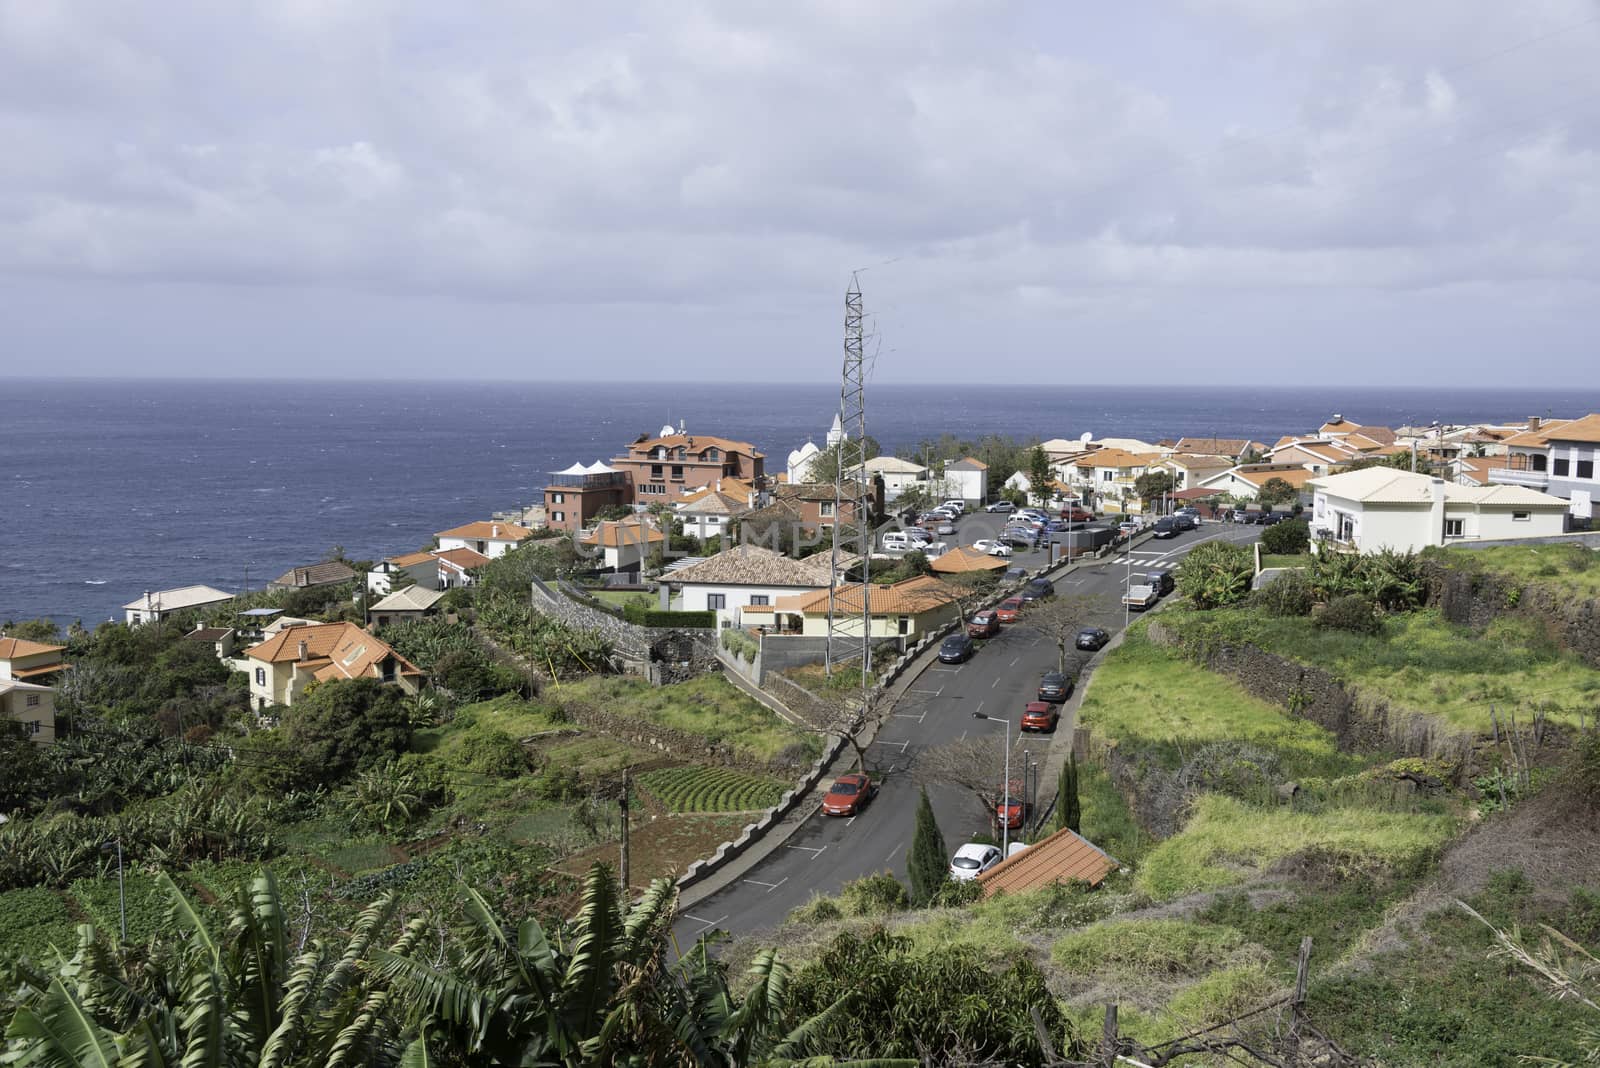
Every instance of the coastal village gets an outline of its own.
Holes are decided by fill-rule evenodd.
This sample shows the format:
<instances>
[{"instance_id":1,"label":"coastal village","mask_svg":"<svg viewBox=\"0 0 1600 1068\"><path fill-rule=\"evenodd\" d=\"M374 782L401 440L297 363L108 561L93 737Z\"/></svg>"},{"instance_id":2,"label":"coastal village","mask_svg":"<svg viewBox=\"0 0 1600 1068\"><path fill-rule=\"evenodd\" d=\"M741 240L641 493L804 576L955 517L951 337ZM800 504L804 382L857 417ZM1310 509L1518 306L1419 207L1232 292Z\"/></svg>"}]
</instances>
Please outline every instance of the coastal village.
<instances>
[{"instance_id":1,"label":"coastal village","mask_svg":"<svg viewBox=\"0 0 1600 1068\"><path fill-rule=\"evenodd\" d=\"M1039 895L1088 920L1045 954L1083 973L1047 969L1052 1007L1039 1026L1070 1045L1110 990L1143 1013L1125 1024L1145 1047L1189 1027L1231 1025L1274 997L1296 961L1261 928L1270 901L1318 901L1329 864L1354 866L1375 900L1400 908L1441 853L1491 814L1535 813L1593 721L1600 649L1567 602L1587 601L1600 415L1384 428L1339 415L1278 441L1175 433L1155 442L1123 437L932 443L891 456L850 438L841 419L771 467L761 446L679 423L549 473L539 503L416 534L423 547L378 559L307 559L250 591L192 585L138 594L118 621L64 636L45 621L10 623L0 641L0 710L32 752L71 751L78 799L53 818L41 807L70 776L48 756L10 793L0 894L37 894L39 912L10 933L36 957L64 936L74 910L127 925L130 854L138 930L152 931L163 872L214 904L226 900L225 871L271 863L305 900L304 930L347 931L360 894L391 885L437 904L472 863L516 866L493 879L496 906L561 918L579 910L584 877L615 881L629 899L669 886L677 905L666 924L683 947L717 930L736 934L735 961L764 939L796 940L815 967L813 936L933 908L952 925ZM1141 910L1188 900L1236 948L1150 984L1112 966L1101 936L1149 937ZM184 845L161 845L148 811L232 775L259 796L230 799L237 834L199 813ZM184 761L170 796L141 770L113 798L91 788L81 769L107 747ZM1009 969L1037 956L1024 940L994 958ZM1562 864L1600 842L1586 830L1561 848ZM139 673L172 679L169 689L137 699ZM1532 630L1521 614L1538 606L1563 622ZM1240 987L1229 1000L1194 992L1225 981ZM1322 933L1341 952L1356 952L1355 934ZM1352 1024L1344 1043L1378 1041Z\"/></svg>"}]
</instances>

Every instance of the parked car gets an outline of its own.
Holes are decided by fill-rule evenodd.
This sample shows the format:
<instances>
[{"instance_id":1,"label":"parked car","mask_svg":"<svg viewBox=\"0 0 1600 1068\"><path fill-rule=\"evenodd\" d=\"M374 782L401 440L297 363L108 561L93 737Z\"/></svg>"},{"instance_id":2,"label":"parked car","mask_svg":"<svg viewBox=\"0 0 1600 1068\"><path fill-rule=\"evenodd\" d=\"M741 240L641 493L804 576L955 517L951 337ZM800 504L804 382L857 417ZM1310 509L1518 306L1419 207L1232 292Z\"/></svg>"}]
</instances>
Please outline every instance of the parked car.
<instances>
[{"instance_id":1,"label":"parked car","mask_svg":"<svg viewBox=\"0 0 1600 1068\"><path fill-rule=\"evenodd\" d=\"M1045 599L1053 596L1055 591L1052 582L1046 578L1040 577L1029 581L1024 587L1021 595L1025 604L1037 600Z\"/></svg>"},{"instance_id":2,"label":"parked car","mask_svg":"<svg viewBox=\"0 0 1600 1068\"><path fill-rule=\"evenodd\" d=\"M964 632L949 634L942 642L938 654L938 659L943 663L960 663L965 661L973 655L975 647L970 637Z\"/></svg>"},{"instance_id":3,"label":"parked car","mask_svg":"<svg viewBox=\"0 0 1600 1068\"><path fill-rule=\"evenodd\" d=\"M1159 596L1171 593L1175 587L1174 574L1169 570L1159 570L1148 571L1144 575L1145 582L1155 588Z\"/></svg>"},{"instance_id":4,"label":"parked car","mask_svg":"<svg viewBox=\"0 0 1600 1068\"><path fill-rule=\"evenodd\" d=\"M1038 533L1030 529L1011 527L1007 527L1001 534L999 539L1013 546L1019 546L1029 549L1036 548L1040 539Z\"/></svg>"},{"instance_id":5,"label":"parked car","mask_svg":"<svg viewBox=\"0 0 1600 1068\"><path fill-rule=\"evenodd\" d=\"M956 881L970 881L999 863L1002 858L1001 850L997 846L974 843L969 843L958 848L950 864L950 877Z\"/></svg>"},{"instance_id":6,"label":"parked car","mask_svg":"<svg viewBox=\"0 0 1600 1068\"><path fill-rule=\"evenodd\" d=\"M1118 533L1123 537L1130 537L1137 533L1143 529L1143 524L1137 520L1128 520L1120 523L1118 527Z\"/></svg>"},{"instance_id":7,"label":"parked car","mask_svg":"<svg viewBox=\"0 0 1600 1068\"><path fill-rule=\"evenodd\" d=\"M934 541L934 536L932 532L920 526L915 526L907 529L903 532L912 543L928 544Z\"/></svg>"},{"instance_id":8,"label":"parked car","mask_svg":"<svg viewBox=\"0 0 1600 1068\"><path fill-rule=\"evenodd\" d=\"M1006 500L1000 500L992 503L985 507L985 511L991 513L1010 513L1014 511L1016 506L1010 501Z\"/></svg>"},{"instance_id":9,"label":"parked car","mask_svg":"<svg viewBox=\"0 0 1600 1068\"><path fill-rule=\"evenodd\" d=\"M958 516L964 514L966 510L966 502L962 499L952 499L941 502L940 509L948 509L954 512Z\"/></svg>"},{"instance_id":10,"label":"parked car","mask_svg":"<svg viewBox=\"0 0 1600 1068\"><path fill-rule=\"evenodd\" d=\"M1060 519L1076 524L1092 521L1095 517L1094 513L1078 505L1069 505L1060 510Z\"/></svg>"},{"instance_id":11,"label":"parked car","mask_svg":"<svg viewBox=\"0 0 1600 1068\"><path fill-rule=\"evenodd\" d=\"M1051 519L1045 525L1045 530L1052 533L1066 532L1069 528L1069 524L1061 520Z\"/></svg>"},{"instance_id":12,"label":"parked car","mask_svg":"<svg viewBox=\"0 0 1600 1068\"><path fill-rule=\"evenodd\" d=\"M996 557L1010 557L1013 553L1012 547L1001 541L988 539L979 539L973 543L972 548L977 551Z\"/></svg>"},{"instance_id":13,"label":"parked car","mask_svg":"<svg viewBox=\"0 0 1600 1068\"><path fill-rule=\"evenodd\" d=\"M1000 632L1000 621L995 610L984 610L976 613L967 621L966 630L968 636L974 638L987 638L996 635Z\"/></svg>"},{"instance_id":14,"label":"parked car","mask_svg":"<svg viewBox=\"0 0 1600 1068\"><path fill-rule=\"evenodd\" d=\"M934 533L941 536L953 536L957 529L953 521L947 518L938 522L934 527Z\"/></svg>"},{"instance_id":15,"label":"parked car","mask_svg":"<svg viewBox=\"0 0 1600 1068\"><path fill-rule=\"evenodd\" d=\"M1002 801L996 804L996 818L997 822L1003 823L1006 828L1013 831L1021 829L1024 824L1026 812L1026 806L1021 797L1021 781L1013 781L1011 799L1009 803Z\"/></svg>"},{"instance_id":16,"label":"parked car","mask_svg":"<svg viewBox=\"0 0 1600 1068\"><path fill-rule=\"evenodd\" d=\"M887 531L882 535L881 540L882 549L887 552L908 551L912 546L912 541L904 532L896 531Z\"/></svg>"},{"instance_id":17,"label":"parked car","mask_svg":"<svg viewBox=\"0 0 1600 1068\"><path fill-rule=\"evenodd\" d=\"M866 773L852 773L841 776L834 782L823 799L821 808L825 815L842 816L856 816L877 793L878 787Z\"/></svg>"},{"instance_id":18,"label":"parked car","mask_svg":"<svg viewBox=\"0 0 1600 1068\"><path fill-rule=\"evenodd\" d=\"M1001 578L1002 582L1010 584L1023 582L1027 577L1028 573L1027 568L1020 566L1011 566L1004 571Z\"/></svg>"},{"instance_id":19,"label":"parked car","mask_svg":"<svg viewBox=\"0 0 1600 1068\"><path fill-rule=\"evenodd\" d=\"M1078 650L1096 651L1105 646L1110 637L1106 630L1096 627L1086 627L1079 631L1075 640L1075 645Z\"/></svg>"},{"instance_id":20,"label":"parked car","mask_svg":"<svg viewBox=\"0 0 1600 1068\"><path fill-rule=\"evenodd\" d=\"M1274 512L1269 513L1263 513L1260 521L1261 525L1268 526L1273 525L1287 520L1291 518L1288 513Z\"/></svg>"},{"instance_id":21,"label":"parked car","mask_svg":"<svg viewBox=\"0 0 1600 1068\"><path fill-rule=\"evenodd\" d=\"M1198 526L1198 519L1182 513L1178 513L1170 517L1177 531L1181 532L1195 530Z\"/></svg>"},{"instance_id":22,"label":"parked car","mask_svg":"<svg viewBox=\"0 0 1600 1068\"><path fill-rule=\"evenodd\" d=\"M1159 596L1154 587L1143 583L1129 585L1122 598L1122 603L1125 607L1135 611L1143 611L1153 606L1157 602Z\"/></svg>"},{"instance_id":23,"label":"parked car","mask_svg":"<svg viewBox=\"0 0 1600 1068\"><path fill-rule=\"evenodd\" d=\"M1024 598L1020 595L1007 598L1001 602L996 610L997 618L1003 623L1012 623L1017 620L1025 604Z\"/></svg>"},{"instance_id":24,"label":"parked car","mask_svg":"<svg viewBox=\"0 0 1600 1068\"><path fill-rule=\"evenodd\" d=\"M1192 506L1184 506L1176 510L1173 515L1186 515L1198 522L1201 518L1201 514L1198 509Z\"/></svg>"},{"instance_id":25,"label":"parked car","mask_svg":"<svg viewBox=\"0 0 1600 1068\"><path fill-rule=\"evenodd\" d=\"M1050 671L1043 674L1038 687L1037 696L1040 701L1060 703L1067 700L1071 693L1073 682L1070 677L1060 671Z\"/></svg>"},{"instance_id":26,"label":"parked car","mask_svg":"<svg viewBox=\"0 0 1600 1068\"><path fill-rule=\"evenodd\" d=\"M1025 703L1020 725L1021 731L1030 731L1053 732L1057 725L1059 714L1057 707L1048 701L1040 700Z\"/></svg>"},{"instance_id":27,"label":"parked car","mask_svg":"<svg viewBox=\"0 0 1600 1068\"><path fill-rule=\"evenodd\" d=\"M1175 537L1179 531L1176 521L1173 517L1162 517L1157 519L1153 527L1153 537L1158 538L1168 538Z\"/></svg>"}]
</instances>

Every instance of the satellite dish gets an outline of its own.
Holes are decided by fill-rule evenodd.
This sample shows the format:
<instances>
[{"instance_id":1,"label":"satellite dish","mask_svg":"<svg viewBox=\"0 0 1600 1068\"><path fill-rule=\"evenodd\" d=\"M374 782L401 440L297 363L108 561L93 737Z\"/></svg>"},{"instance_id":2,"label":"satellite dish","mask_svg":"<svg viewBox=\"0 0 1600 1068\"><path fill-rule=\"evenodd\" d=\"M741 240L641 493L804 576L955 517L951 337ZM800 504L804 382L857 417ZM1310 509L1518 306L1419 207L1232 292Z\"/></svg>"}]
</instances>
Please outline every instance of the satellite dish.
<instances>
[{"instance_id":1,"label":"satellite dish","mask_svg":"<svg viewBox=\"0 0 1600 1068\"><path fill-rule=\"evenodd\" d=\"M1093 437L1092 432L1086 431L1080 435L1080 443L1087 444L1091 441Z\"/></svg>"}]
</instances>

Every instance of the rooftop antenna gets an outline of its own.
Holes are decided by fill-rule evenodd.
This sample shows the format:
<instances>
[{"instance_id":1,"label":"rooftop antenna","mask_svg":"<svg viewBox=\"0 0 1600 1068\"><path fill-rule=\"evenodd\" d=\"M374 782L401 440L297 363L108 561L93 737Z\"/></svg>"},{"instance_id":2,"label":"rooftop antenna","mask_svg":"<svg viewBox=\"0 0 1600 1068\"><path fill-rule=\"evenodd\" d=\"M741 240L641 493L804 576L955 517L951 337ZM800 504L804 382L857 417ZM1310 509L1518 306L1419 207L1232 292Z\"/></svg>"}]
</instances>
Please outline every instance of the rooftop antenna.
<instances>
[{"instance_id":1,"label":"rooftop antenna","mask_svg":"<svg viewBox=\"0 0 1600 1068\"><path fill-rule=\"evenodd\" d=\"M872 517L868 500L864 448L866 437L865 395L864 316L858 273L854 271L845 297L844 337L839 420L845 436L839 443L835 479L825 672L831 676L836 664L854 656L859 641L862 689L868 690L871 673L870 553L872 546ZM851 549L859 554L861 577L860 583L840 584L840 564ZM861 603L859 619L846 611L841 591L859 584Z\"/></svg>"}]
</instances>

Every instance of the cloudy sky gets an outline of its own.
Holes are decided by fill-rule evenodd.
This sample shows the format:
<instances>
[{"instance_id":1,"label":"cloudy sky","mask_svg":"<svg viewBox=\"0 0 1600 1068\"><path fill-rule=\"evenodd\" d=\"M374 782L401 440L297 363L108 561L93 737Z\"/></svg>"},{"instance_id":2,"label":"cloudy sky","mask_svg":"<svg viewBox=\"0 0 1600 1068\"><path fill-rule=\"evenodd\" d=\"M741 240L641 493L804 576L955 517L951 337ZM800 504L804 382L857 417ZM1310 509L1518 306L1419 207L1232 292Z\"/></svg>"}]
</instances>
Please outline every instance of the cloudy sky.
<instances>
[{"instance_id":1,"label":"cloudy sky","mask_svg":"<svg viewBox=\"0 0 1600 1068\"><path fill-rule=\"evenodd\" d=\"M0 0L0 374L821 380L837 374L843 289L857 267L876 329L880 381L1137 382L1599 383L1600 99L1592 74L1600 39L1598 0L1131 0L1116 4L958 0L667 0L629 4L375 0Z\"/></svg>"}]
</instances>

